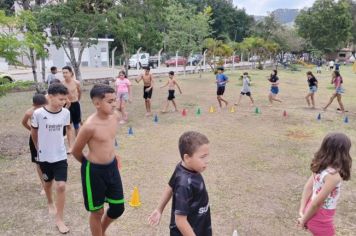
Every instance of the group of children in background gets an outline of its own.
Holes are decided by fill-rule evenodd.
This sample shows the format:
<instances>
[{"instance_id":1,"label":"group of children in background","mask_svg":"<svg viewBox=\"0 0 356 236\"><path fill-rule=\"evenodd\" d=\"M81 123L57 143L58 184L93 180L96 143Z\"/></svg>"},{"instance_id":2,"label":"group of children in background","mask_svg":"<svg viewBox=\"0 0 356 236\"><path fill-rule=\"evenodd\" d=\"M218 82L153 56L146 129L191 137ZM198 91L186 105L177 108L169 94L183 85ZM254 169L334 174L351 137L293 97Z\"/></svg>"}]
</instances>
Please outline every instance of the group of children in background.
<instances>
[{"instance_id":1,"label":"group of children in background","mask_svg":"<svg viewBox=\"0 0 356 236\"><path fill-rule=\"evenodd\" d=\"M62 82L52 78L46 95L36 94L33 98L33 106L26 111L22 123L31 133L29 142L32 161L35 165L47 198L49 213L56 216L55 221L60 233L66 233L70 230L65 224L63 215L68 164L66 155L71 153L81 164L82 189L85 208L90 212L89 224L92 235L104 235L109 225L124 213L124 194L114 146L118 126L127 120L126 102L131 101L131 83L121 71L115 83L115 89L105 84L94 85L90 92L90 97L96 110L82 125L79 101L81 96L80 86L74 78L71 68L65 67L63 71L64 78ZM159 224L165 207L172 198L172 206L170 226L170 235L198 235L207 236L212 235L209 196L201 173L208 167L209 153L209 140L205 135L194 131L187 131L179 137L178 147L181 159L168 183L156 209L148 217L149 224L154 226ZM311 164L312 173L303 190L299 213L298 226L307 229L315 235L335 235L333 220L342 180L349 180L352 160L350 155L351 141L347 136L341 133L331 133L325 137ZM144 81L144 93L147 115L151 112L150 100L153 88L153 76L146 72L137 82ZM169 72L169 80L162 88L168 86L168 99L163 111L167 111L170 100L177 111L174 99L175 86L182 93L173 72ZM223 73L223 68L219 68L216 79L218 101L220 105L229 103L222 97L228 79ZM314 94L317 89L317 81L310 71L307 75L310 92L306 98L309 105L315 107ZM277 71L273 71L269 79L271 86L270 102L281 101L275 97L279 93ZM254 105L247 71L243 76L243 84L237 106L242 96L247 95ZM330 102L342 93L342 78L338 72L334 72L332 82L337 90ZM64 143L63 129L67 129L68 151ZM52 192L53 184L56 192L56 202L53 201ZM77 135L74 140L72 125L74 126ZM110 205L104 212L104 201ZM86 145L89 150L86 154L82 152ZM74 107L72 112L65 107ZM118 112L123 113L121 118Z\"/></svg>"}]
</instances>

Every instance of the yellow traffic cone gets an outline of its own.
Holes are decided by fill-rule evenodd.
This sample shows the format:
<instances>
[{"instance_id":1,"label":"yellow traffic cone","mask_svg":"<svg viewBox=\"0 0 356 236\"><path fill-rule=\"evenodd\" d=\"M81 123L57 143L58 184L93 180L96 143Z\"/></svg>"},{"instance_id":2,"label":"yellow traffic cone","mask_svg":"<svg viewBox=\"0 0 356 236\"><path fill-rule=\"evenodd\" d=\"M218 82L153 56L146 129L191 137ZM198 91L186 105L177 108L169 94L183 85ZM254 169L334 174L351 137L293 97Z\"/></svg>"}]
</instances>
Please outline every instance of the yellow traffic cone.
<instances>
[{"instance_id":1,"label":"yellow traffic cone","mask_svg":"<svg viewBox=\"0 0 356 236\"><path fill-rule=\"evenodd\" d=\"M214 113L215 111L214 107L212 105L209 110L210 113Z\"/></svg>"},{"instance_id":2,"label":"yellow traffic cone","mask_svg":"<svg viewBox=\"0 0 356 236\"><path fill-rule=\"evenodd\" d=\"M133 207L139 207L141 204L140 199L139 192L137 187L135 187L133 193L131 197L131 200L129 201L129 205Z\"/></svg>"},{"instance_id":3,"label":"yellow traffic cone","mask_svg":"<svg viewBox=\"0 0 356 236\"><path fill-rule=\"evenodd\" d=\"M233 105L230 110L231 113L235 113L235 107Z\"/></svg>"}]
</instances>

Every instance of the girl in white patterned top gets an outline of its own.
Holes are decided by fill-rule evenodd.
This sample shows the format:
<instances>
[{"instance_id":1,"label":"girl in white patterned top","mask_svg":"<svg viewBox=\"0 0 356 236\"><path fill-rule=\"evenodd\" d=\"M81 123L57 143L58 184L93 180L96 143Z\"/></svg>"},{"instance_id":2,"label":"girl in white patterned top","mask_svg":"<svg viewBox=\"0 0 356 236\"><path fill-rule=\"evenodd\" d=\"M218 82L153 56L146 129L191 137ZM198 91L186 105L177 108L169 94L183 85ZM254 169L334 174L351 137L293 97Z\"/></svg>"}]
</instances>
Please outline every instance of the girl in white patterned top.
<instances>
[{"instance_id":1,"label":"girl in white patterned top","mask_svg":"<svg viewBox=\"0 0 356 236\"><path fill-rule=\"evenodd\" d=\"M352 160L350 155L351 141L344 133L329 133L324 139L319 150L315 155L311 164L311 170L313 173L305 185L303 192L300 206L298 224L300 227L308 229L314 236L331 236L335 235L335 228L333 222L335 211L340 194L340 188L342 180L349 180L350 176Z\"/></svg>"}]
</instances>

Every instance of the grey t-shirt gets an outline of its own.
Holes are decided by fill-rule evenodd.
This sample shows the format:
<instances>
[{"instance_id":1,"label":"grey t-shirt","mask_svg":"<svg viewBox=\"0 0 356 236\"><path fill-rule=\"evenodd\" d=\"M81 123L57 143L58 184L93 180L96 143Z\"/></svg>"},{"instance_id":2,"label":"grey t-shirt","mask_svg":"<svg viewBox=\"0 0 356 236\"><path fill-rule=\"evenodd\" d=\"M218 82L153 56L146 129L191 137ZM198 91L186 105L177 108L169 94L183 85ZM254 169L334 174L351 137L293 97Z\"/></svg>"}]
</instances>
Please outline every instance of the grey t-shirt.
<instances>
[{"instance_id":1,"label":"grey t-shirt","mask_svg":"<svg viewBox=\"0 0 356 236\"><path fill-rule=\"evenodd\" d=\"M47 77L47 82L49 86L50 84L50 82L55 79L57 79L55 74L50 73Z\"/></svg>"},{"instance_id":2,"label":"grey t-shirt","mask_svg":"<svg viewBox=\"0 0 356 236\"><path fill-rule=\"evenodd\" d=\"M244 76L243 79L243 86L241 90L241 92L245 93L250 92L251 92L250 87L250 81L248 77L246 76Z\"/></svg>"}]
</instances>

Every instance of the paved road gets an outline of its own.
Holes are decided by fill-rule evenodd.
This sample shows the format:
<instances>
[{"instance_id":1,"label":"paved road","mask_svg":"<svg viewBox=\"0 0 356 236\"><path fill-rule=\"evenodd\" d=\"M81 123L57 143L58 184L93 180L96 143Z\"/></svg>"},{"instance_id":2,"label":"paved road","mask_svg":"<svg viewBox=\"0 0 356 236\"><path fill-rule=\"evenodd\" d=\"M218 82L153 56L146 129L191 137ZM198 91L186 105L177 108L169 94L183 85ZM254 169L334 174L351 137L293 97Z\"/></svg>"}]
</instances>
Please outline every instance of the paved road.
<instances>
[{"instance_id":1,"label":"paved road","mask_svg":"<svg viewBox=\"0 0 356 236\"><path fill-rule=\"evenodd\" d=\"M108 68L94 68L82 67L81 70L83 79L87 80L92 79L96 79L115 77L122 68L114 68L116 69ZM33 76L31 70L15 70L7 72L16 80L23 80L28 81L33 80ZM159 68L151 69L152 74L167 74L168 72L173 70L177 73L184 73L184 67L161 67ZM251 66L251 63L247 62L242 62L235 65L234 69L245 68ZM129 77L133 77L137 76L144 71L132 69L129 72ZM193 66L187 66L185 71L189 73L193 71L198 72L199 67ZM226 65L226 69L232 69L232 65ZM207 65L205 70L207 71L211 70L210 66ZM38 73L38 77L41 82L42 77L40 73ZM61 78L61 73L58 73L58 77ZM203 67L200 68L203 69Z\"/></svg>"}]
</instances>

